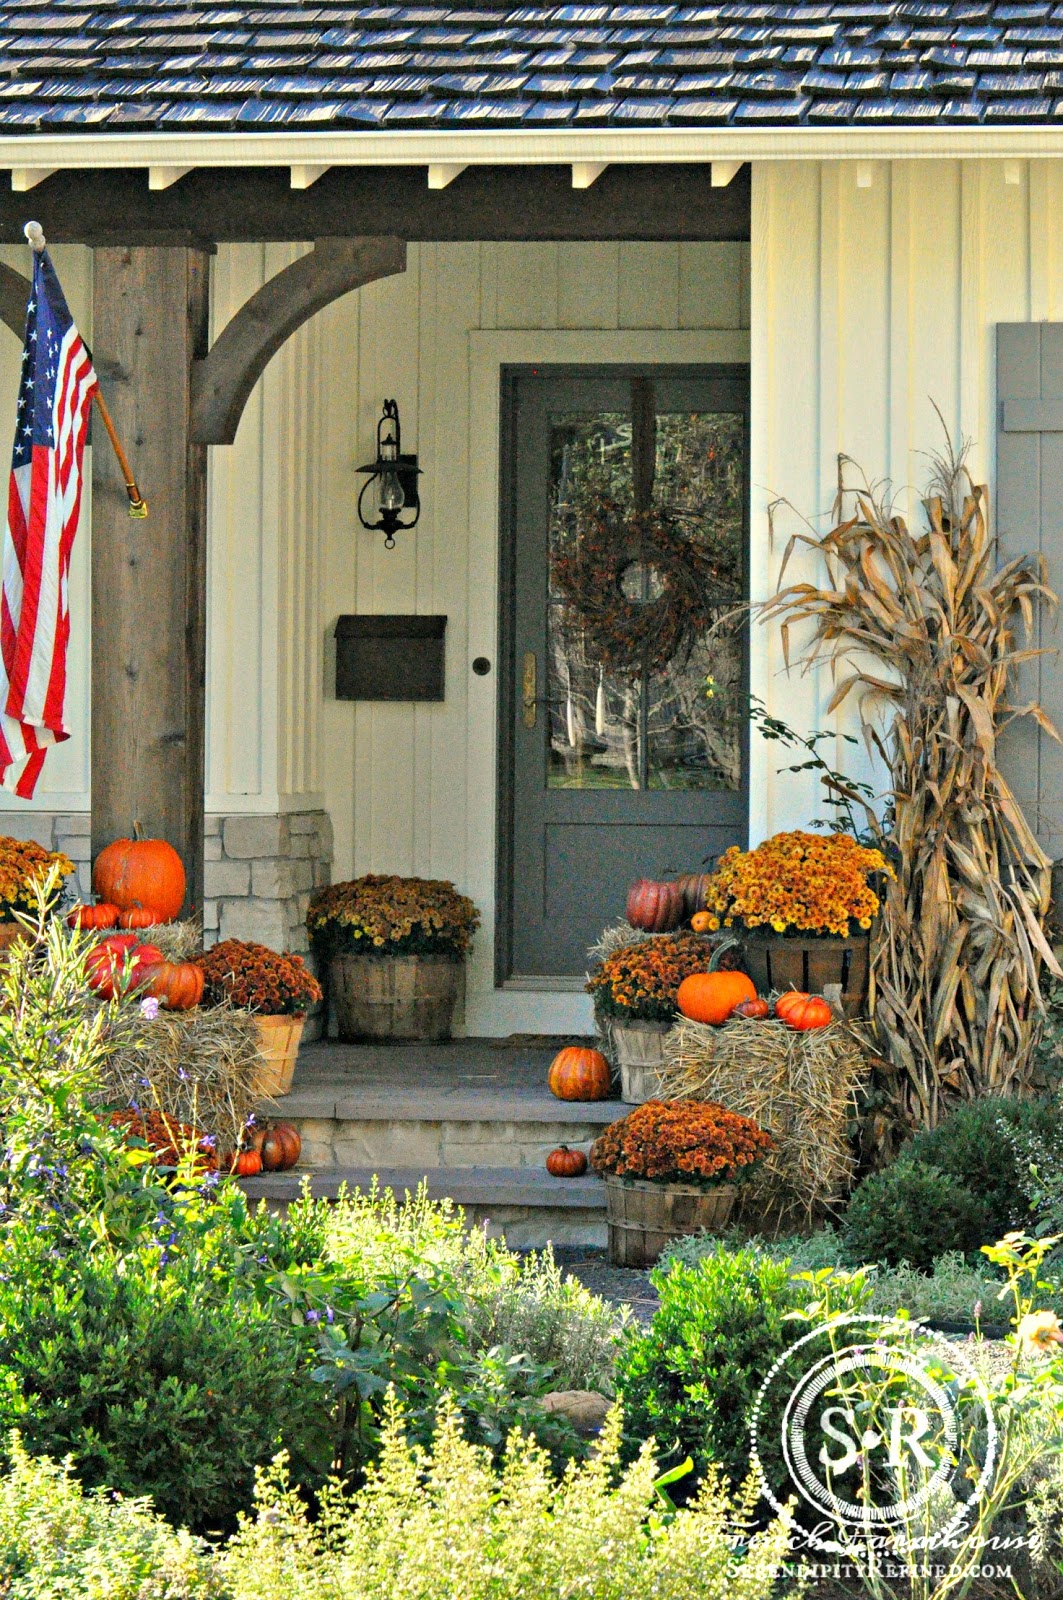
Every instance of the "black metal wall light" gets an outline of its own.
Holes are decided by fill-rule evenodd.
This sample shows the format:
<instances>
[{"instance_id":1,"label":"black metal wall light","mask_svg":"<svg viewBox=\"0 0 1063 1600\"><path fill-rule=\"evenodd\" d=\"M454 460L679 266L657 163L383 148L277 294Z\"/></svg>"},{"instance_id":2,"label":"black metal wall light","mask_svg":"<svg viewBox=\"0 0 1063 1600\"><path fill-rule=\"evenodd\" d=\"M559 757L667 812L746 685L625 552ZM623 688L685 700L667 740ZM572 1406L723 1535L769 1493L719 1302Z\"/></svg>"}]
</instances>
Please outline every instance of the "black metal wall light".
<instances>
[{"instance_id":1,"label":"black metal wall light","mask_svg":"<svg viewBox=\"0 0 1063 1600\"><path fill-rule=\"evenodd\" d=\"M383 531L386 548L394 548L396 531L409 531L419 520L420 504L417 481L420 474L416 454L403 454L401 448L401 428L397 401L386 399L377 429L377 459L358 468L359 473L368 475L358 497L357 508L360 522L368 531ZM377 516L375 521L367 519L366 496L375 484Z\"/></svg>"}]
</instances>

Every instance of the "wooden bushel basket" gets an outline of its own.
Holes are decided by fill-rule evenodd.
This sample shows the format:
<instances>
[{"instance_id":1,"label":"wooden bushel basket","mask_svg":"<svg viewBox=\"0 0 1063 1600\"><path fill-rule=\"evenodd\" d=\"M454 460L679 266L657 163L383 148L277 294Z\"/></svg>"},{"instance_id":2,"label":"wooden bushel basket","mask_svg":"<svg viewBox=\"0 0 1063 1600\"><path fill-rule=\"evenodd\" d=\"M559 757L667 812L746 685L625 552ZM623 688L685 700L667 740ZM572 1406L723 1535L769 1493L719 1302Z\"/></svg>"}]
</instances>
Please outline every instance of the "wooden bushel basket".
<instances>
[{"instance_id":1,"label":"wooden bushel basket","mask_svg":"<svg viewBox=\"0 0 1063 1600\"><path fill-rule=\"evenodd\" d=\"M256 1095L274 1098L286 1095L290 1092L305 1019L305 1015L289 1015L273 1016L259 1015L255 1017L258 1033L258 1045L262 1061L253 1074L252 1089Z\"/></svg>"},{"instance_id":2,"label":"wooden bushel basket","mask_svg":"<svg viewBox=\"0 0 1063 1600\"><path fill-rule=\"evenodd\" d=\"M828 985L840 985L842 992L842 1002L847 1018L860 1015L867 995L869 971L869 934L856 937L836 937L809 939L747 935L742 948L743 966L760 994L794 989L813 994L824 994Z\"/></svg>"},{"instance_id":3,"label":"wooden bushel basket","mask_svg":"<svg viewBox=\"0 0 1063 1600\"><path fill-rule=\"evenodd\" d=\"M616 1266L644 1268L653 1265L667 1245L674 1239L706 1229L720 1229L727 1224L737 1193L735 1186L724 1185L708 1189L686 1185L660 1183L605 1174L607 1208L609 1261Z\"/></svg>"},{"instance_id":4,"label":"wooden bushel basket","mask_svg":"<svg viewBox=\"0 0 1063 1600\"><path fill-rule=\"evenodd\" d=\"M334 957L330 965L330 986L335 1005L339 1037L344 1041L377 1040L436 1042L449 1039L464 974L464 961L445 956L411 955L375 958L344 952Z\"/></svg>"}]
</instances>

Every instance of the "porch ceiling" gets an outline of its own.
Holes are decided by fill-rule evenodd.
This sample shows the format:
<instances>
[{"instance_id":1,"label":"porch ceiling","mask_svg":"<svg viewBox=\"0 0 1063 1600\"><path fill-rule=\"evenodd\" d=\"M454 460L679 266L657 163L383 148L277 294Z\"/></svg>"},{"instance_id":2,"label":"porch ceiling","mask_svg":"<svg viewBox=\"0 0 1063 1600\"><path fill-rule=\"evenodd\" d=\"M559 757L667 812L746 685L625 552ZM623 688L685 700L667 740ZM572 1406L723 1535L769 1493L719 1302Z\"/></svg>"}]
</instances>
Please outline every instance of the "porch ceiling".
<instances>
[{"instance_id":1,"label":"porch ceiling","mask_svg":"<svg viewBox=\"0 0 1063 1600\"><path fill-rule=\"evenodd\" d=\"M292 189L289 167L199 168L160 192L148 192L143 169L60 170L34 190L32 196L0 189L0 242L21 242L26 215L33 214L52 242L164 244L304 240L325 236L391 235L408 240L748 240L750 236L750 180L747 166L725 187L713 187L705 163L608 165L589 189L573 189L571 166L471 166L440 191L427 188L424 167L332 166L307 189Z\"/></svg>"}]
</instances>

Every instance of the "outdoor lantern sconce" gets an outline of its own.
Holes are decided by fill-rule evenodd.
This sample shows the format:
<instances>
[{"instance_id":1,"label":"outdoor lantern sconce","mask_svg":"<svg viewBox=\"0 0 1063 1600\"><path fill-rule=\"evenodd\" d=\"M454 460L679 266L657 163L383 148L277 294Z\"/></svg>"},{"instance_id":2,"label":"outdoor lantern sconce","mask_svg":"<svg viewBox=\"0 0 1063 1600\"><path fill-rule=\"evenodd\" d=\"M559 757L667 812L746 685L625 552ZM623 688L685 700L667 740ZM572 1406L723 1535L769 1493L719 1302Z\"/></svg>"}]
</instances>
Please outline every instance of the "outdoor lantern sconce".
<instances>
[{"instance_id":1,"label":"outdoor lantern sconce","mask_svg":"<svg viewBox=\"0 0 1063 1600\"><path fill-rule=\"evenodd\" d=\"M368 475L359 495L357 509L360 522L368 531L382 531L385 535L385 548L394 548L395 532L412 529L419 519L420 509L417 481L420 471L415 454L402 455L400 422L397 401L386 399L377 429L377 456L375 461L361 466L357 471ZM375 482L377 486L378 517L375 521L368 520L363 507L367 492ZM408 520L403 520L403 512L412 513Z\"/></svg>"}]
</instances>

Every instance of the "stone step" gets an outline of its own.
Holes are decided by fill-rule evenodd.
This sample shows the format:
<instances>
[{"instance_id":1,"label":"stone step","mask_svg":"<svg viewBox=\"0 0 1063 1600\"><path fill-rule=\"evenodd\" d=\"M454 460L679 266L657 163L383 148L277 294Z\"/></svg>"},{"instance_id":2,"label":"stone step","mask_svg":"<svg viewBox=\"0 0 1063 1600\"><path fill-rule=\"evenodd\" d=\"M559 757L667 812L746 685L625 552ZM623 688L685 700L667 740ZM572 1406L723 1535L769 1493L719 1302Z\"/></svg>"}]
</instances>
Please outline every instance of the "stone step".
<instances>
[{"instance_id":1,"label":"stone step","mask_svg":"<svg viewBox=\"0 0 1063 1600\"><path fill-rule=\"evenodd\" d=\"M341 1188L368 1190L375 1178L379 1187L393 1189L397 1195L415 1191L424 1181L431 1199L449 1198L463 1208L469 1226L485 1226L493 1236L503 1236L513 1248L541 1248L547 1243L601 1247L606 1243L605 1188L601 1180L593 1175L567 1179L556 1178L541 1168L501 1168L493 1165L446 1168L435 1167L338 1165L323 1170L302 1168L238 1180L248 1198L282 1208L297 1198L306 1179L315 1198L336 1199Z\"/></svg>"}]
</instances>

